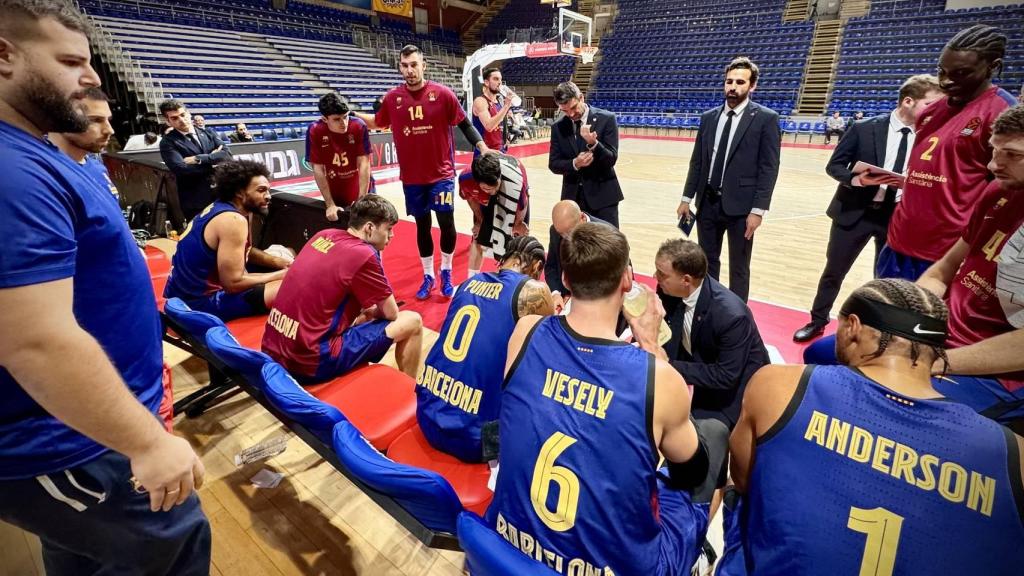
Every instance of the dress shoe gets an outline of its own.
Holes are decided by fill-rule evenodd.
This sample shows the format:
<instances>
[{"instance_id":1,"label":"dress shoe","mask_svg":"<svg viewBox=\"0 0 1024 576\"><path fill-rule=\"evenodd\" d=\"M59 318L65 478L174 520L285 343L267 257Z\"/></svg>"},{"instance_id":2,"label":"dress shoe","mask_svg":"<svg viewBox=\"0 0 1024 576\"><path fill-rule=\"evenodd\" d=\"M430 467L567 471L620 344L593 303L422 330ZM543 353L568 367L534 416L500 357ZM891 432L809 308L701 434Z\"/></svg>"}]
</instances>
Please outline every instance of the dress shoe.
<instances>
[{"instance_id":1,"label":"dress shoe","mask_svg":"<svg viewBox=\"0 0 1024 576\"><path fill-rule=\"evenodd\" d=\"M801 328L794 333L793 338L795 342L801 343L810 341L819 337L824 333L825 325L818 324L812 321Z\"/></svg>"}]
</instances>

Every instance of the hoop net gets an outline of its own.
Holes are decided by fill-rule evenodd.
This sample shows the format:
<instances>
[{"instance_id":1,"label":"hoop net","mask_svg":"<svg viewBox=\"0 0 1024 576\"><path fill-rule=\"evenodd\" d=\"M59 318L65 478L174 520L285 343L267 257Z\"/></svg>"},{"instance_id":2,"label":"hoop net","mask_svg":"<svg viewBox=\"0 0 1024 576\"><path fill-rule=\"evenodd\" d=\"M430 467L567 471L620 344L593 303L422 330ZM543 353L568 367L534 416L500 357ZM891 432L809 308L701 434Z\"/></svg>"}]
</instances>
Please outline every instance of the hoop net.
<instances>
[{"instance_id":1,"label":"hoop net","mask_svg":"<svg viewBox=\"0 0 1024 576\"><path fill-rule=\"evenodd\" d=\"M580 48L578 52L583 64L592 64L597 51L597 47L590 47L589 46Z\"/></svg>"}]
</instances>

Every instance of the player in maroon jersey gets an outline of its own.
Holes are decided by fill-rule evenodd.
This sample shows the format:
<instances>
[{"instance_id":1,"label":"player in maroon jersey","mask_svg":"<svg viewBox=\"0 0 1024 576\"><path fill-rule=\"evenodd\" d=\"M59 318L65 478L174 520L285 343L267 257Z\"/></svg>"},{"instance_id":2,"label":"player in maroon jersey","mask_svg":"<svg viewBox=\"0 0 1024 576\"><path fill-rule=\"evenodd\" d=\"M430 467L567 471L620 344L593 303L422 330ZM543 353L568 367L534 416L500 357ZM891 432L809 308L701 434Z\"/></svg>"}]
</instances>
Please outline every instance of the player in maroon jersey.
<instances>
[{"instance_id":1,"label":"player in maroon jersey","mask_svg":"<svg viewBox=\"0 0 1024 576\"><path fill-rule=\"evenodd\" d=\"M997 179L987 187L972 215L962 238L934 265L925 272L918 283L937 294L945 295L949 308L949 372L954 375L935 378L934 387L945 396L969 405L981 413L1013 427L1019 432L1024 428L1024 322L1024 105L1017 105L1001 113L992 128L993 157L988 166Z\"/></svg>"},{"instance_id":2,"label":"player in maroon jersey","mask_svg":"<svg viewBox=\"0 0 1024 576\"><path fill-rule=\"evenodd\" d=\"M458 126L470 144L482 153L490 151L466 116L457 97L448 87L426 79L424 75L426 64L419 48L408 44L401 51L399 64L405 83L387 92L375 116L356 114L372 129L391 128L399 160L400 176L404 189L407 213L415 218L417 230L417 242L425 279L416 295L417 299L427 299L434 288L432 222L431 211L436 212L441 235L440 293L445 297L451 297L454 292L451 276L452 262L457 236L454 221L455 172L453 126Z\"/></svg>"},{"instance_id":3,"label":"player in maroon jersey","mask_svg":"<svg viewBox=\"0 0 1024 576\"><path fill-rule=\"evenodd\" d=\"M900 277L914 281L930 265L944 255L961 236L970 214L988 183L989 173L987 166L992 154L989 138L992 121L1004 110L1017 102L1012 95L992 84L992 77L1002 69L1007 37L991 26L975 25L960 32L946 44L939 61L938 72L940 87L947 96L925 110L917 119L915 144L908 160L906 183L889 225L887 247L880 252L876 272L878 277Z\"/></svg>"},{"instance_id":4,"label":"player in maroon jersey","mask_svg":"<svg viewBox=\"0 0 1024 576\"><path fill-rule=\"evenodd\" d=\"M339 211L348 207L360 197L374 190L370 169L371 150L368 127L361 119L350 117L348 106L335 91L323 96L319 102L320 119L310 125L306 140L306 157L313 167L315 180L326 204L326 218L331 221L337 221Z\"/></svg>"}]
</instances>

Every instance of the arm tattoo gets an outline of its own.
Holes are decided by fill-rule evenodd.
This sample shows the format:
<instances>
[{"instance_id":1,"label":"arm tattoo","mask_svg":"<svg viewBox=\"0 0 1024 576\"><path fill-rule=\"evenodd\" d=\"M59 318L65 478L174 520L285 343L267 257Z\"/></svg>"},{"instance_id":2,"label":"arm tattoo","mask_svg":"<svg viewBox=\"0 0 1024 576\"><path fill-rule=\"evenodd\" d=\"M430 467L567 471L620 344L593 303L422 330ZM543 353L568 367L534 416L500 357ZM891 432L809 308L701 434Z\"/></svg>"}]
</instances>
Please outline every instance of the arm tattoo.
<instances>
[{"instance_id":1,"label":"arm tattoo","mask_svg":"<svg viewBox=\"0 0 1024 576\"><path fill-rule=\"evenodd\" d=\"M535 280L531 280L524 285L519 295L517 305L517 313L519 319L529 315L551 315L554 311L551 294L547 286Z\"/></svg>"}]
</instances>

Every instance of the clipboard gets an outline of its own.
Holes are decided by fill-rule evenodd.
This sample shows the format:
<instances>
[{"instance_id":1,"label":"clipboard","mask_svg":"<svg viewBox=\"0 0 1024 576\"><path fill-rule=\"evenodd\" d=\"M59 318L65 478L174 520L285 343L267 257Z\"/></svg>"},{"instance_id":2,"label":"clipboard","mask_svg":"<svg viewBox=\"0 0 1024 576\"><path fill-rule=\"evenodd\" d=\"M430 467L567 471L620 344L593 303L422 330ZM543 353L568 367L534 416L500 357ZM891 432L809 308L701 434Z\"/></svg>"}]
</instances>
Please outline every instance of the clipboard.
<instances>
[{"instance_id":1,"label":"clipboard","mask_svg":"<svg viewBox=\"0 0 1024 576\"><path fill-rule=\"evenodd\" d=\"M903 174L894 172L862 161L857 161L852 169L852 173L859 176L865 174L884 175L900 179L900 189L905 185L906 176Z\"/></svg>"}]
</instances>

